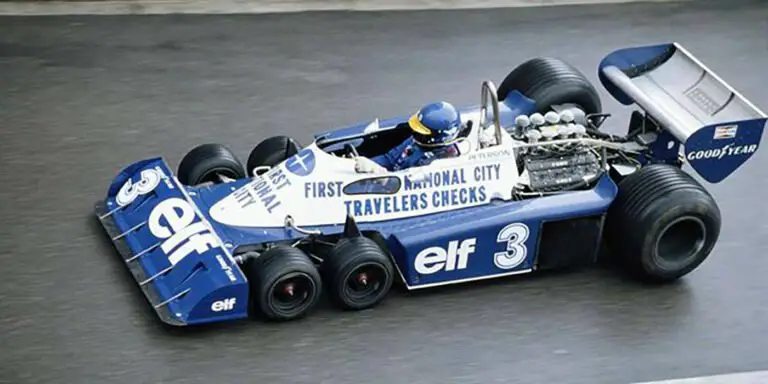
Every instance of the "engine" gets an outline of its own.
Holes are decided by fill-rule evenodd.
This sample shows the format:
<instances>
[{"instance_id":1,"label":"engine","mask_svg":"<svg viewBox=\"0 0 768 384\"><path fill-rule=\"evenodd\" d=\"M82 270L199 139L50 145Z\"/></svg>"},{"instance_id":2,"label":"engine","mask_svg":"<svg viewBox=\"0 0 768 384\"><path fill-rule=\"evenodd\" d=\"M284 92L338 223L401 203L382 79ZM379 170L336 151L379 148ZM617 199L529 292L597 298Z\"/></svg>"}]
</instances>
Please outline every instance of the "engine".
<instances>
[{"instance_id":1,"label":"engine","mask_svg":"<svg viewBox=\"0 0 768 384\"><path fill-rule=\"evenodd\" d=\"M579 140L588 136L587 128L581 122L587 123L583 116L574 116L573 110L566 110L559 113L553 111L543 115L537 113L530 116L519 116L516 121L517 132L528 145L520 154L520 164L528 180L528 188L529 192L551 192L575 189L588 186L601 175L603 171L601 157L593 148Z\"/></svg>"}]
</instances>

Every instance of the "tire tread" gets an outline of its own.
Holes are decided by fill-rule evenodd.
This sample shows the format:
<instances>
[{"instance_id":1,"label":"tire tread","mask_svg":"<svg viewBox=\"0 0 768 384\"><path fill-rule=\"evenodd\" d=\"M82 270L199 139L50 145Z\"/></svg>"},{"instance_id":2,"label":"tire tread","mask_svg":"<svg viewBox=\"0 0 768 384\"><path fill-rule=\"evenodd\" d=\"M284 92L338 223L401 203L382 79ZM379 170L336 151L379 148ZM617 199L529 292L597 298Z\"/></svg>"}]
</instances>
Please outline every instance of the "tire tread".
<instances>
[{"instance_id":1,"label":"tire tread","mask_svg":"<svg viewBox=\"0 0 768 384\"><path fill-rule=\"evenodd\" d=\"M516 67L502 82L498 89L499 100L504 100L512 90L517 90L537 102L537 112L548 111L552 104L571 102L579 105L588 113L599 113L602 109L599 93L588 79L575 67L560 59L545 57L539 57L528 60Z\"/></svg>"}]
</instances>

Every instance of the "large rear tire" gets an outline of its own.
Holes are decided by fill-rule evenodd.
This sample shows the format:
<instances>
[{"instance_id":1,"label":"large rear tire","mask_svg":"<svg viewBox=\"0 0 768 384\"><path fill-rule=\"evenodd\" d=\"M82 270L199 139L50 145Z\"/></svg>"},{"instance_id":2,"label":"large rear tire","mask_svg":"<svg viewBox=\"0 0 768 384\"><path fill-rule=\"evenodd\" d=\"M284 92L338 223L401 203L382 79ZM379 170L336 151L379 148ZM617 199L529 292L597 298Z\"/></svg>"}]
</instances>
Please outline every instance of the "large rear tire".
<instances>
[{"instance_id":1,"label":"large rear tire","mask_svg":"<svg viewBox=\"0 0 768 384\"><path fill-rule=\"evenodd\" d=\"M577 69L571 65L559 59L542 57L531 59L521 64L508 74L499 87L497 91L500 100L504 100L511 91L516 90L536 102L536 112L545 113L551 110L552 105L565 104L573 104L587 114L601 113L602 109L601 102L598 92L587 78Z\"/></svg>"},{"instance_id":2,"label":"large rear tire","mask_svg":"<svg viewBox=\"0 0 768 384\"><path fill-rule=\"evenodd\" d=\"M606 241L614 256L630 274L642 280L654 282L668 282L676 280L698 267L709 255L718 239L721 226L720 211L712 196L692 177L677 167L664 164L655 164L647 166L624 178L619 184L618 196L609 210L606 222Z\"/></svg>"}]
</instances>

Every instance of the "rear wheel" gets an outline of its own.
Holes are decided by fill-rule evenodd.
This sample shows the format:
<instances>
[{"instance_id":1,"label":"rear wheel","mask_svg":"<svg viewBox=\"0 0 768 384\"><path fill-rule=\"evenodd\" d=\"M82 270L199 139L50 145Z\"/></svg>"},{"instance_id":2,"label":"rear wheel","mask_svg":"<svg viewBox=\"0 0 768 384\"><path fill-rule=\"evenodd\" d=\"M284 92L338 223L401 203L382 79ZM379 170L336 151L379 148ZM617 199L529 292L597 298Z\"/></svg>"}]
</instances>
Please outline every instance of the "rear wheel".
<instances>
[{"instance_id":1,"label":"rear wheel","mask_svg":"<svg viewBox=\"0 0 768 384\"><path fill-rule=\"evenodd\" d=\"M360 310L374 307L384 300L389 292L394 279L394 269L389 258L375 241L363 236L341 239L330 252L322 266L324 279L328 287L327 291L335 304L343 309Z\"/></svg>"},{"instance_id":2,"label":"rear wheel","mask_svg":"<svg viewBox=\"0 0 768 384\"><path fill-rule=\"evenodd\" d=\"M664 164L655 164L644 167L620 181L618 195L608 213L606 224L606 241L622 266L633 275L644 280L659 282L673 281L687 274L700 265L707 258L718 239L721 225L720 211L711 195L694 179L679 168Z\"/></svg>"},{"instance_id":3,"label":"rear wheel","mask_svg":"<svg viewBox=\"0 0 768 384\"><path fill-rule=\"evenodd\" d=\"M185 185L193 186L209 182L217 183L221 181L220 175L232 179L238 179L246 177L245 170L241 163L228 147L220 144L204 144L194 148L187 153L180 163L177 170L177 176L180 182Z\"/></svg>"},{"instance_id":4,"label":"rear wheel","mask_svg":"<svg viewBox=\"0 0 768 384\"><path fill-rule=\"evenodd\" d=\"M536 102L536 112L543 113L550 111L553 105L566 104L572 104L588 114L600 113L602 109L599 94L592 84L581 72L571 65L559 59L542 57L531 59L521 64L509 73L498 88L498 98L503 101L512 91L516 90Z\"/></svg>"},{"instance_id":5,"label":"rear wheel","mask_svg":"<svg viewBox=\"0 0 768 384\"><path fill-rule=\"evenodd\" d=\"M254 173L254 169L258 167L273 167L298 153L301 148L299 144L291 138L286 136L275 136L266 139L259 143L250 153L247 163L247 167L248 175L252 176L263 173L264 169Z\"/></svg>"},{"instance_id":6,"label":"rear wheel","mask_svg":"<svg viewBox=\"0 0 768 384\"><path fill-rule=\"evenodd\" d=\"M249 280L251 297L250 307L252 315L262 316L269 320L286 321L298 319L307 315L316 305L320 297L322 290L321 278L315 266L304 252L296 248L280 245L268 250L255 259L246 264L245 269Z\"/></svg>"}]
</instances>

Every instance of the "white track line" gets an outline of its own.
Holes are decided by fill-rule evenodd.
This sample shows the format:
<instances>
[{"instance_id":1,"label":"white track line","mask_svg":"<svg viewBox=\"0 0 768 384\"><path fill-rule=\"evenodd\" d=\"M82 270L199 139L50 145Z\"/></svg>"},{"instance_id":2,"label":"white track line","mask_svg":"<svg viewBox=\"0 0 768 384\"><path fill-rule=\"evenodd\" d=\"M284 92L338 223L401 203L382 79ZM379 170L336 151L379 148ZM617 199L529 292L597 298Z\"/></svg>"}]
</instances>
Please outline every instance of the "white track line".
<instances>
[{"instance_id":1,"label":"white track line","mask_svg":"<svg viewBox=\"0 0 768 384\"><path fill-rule=\"evenodd\" d=\"M116 0L112 1L53 1L31 2L0 2L0 15L110 15L133 14L242 14L277 13L315 11L371 11L396 10L476 9L599 4L631 3L638 2L677 2L694 0Z\"/></svg>"},{"instance_id":2,"label":"white track line","mask_svg":"<svg viewBox=\"0 0 768 384\"><path fill-rule=\"evenodd\" d=\"M636 384L768 384L768 371L754 371L750 372L727 374L677 379L656 381L639 383L633 383Z\"/></svg>"}]
</instances>

